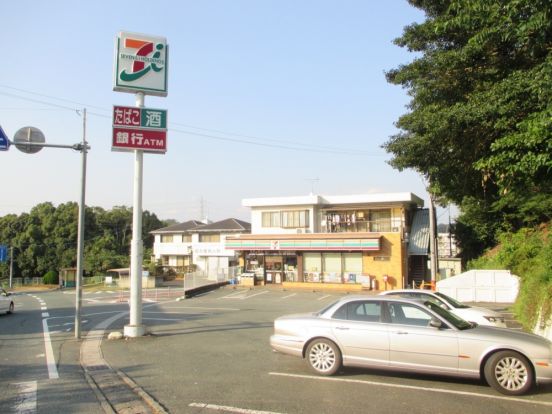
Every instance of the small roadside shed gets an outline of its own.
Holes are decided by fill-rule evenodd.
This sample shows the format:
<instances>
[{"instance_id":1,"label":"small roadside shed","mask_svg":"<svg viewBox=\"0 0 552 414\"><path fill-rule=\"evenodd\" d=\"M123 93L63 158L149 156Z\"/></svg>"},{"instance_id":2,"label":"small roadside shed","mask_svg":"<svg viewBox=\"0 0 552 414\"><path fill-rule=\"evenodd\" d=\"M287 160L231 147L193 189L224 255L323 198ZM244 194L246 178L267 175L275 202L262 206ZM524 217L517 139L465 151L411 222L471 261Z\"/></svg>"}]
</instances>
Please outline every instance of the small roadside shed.
<instances>
[{"instance_id":1,"label":"small roadside shed","mask_svg":"<svg viewBox=\"0 0 552 414\"><path fill-rule=\"evenodd\" d=\"M76 286L76 281L77 269L75 268L61 268L58 274L59 286L63 288L74 287Z\"/></svg>"}]
</instances>

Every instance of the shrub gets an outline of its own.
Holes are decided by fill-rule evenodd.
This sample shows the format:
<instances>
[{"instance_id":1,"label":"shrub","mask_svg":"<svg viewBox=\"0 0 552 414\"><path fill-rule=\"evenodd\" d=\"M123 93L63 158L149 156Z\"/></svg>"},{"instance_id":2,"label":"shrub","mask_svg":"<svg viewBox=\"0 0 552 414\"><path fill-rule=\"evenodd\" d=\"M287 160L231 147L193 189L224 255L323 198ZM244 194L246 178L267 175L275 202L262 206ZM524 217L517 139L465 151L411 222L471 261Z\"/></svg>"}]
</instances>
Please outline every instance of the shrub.
<instances>
[{"instance_id":1,"label":"shrub","mask_svg":"<svg viewBox=\"0 0 552 414\"><path fill-rule=\"evenodd\" d=\"M58 273L52 270L49 270L43 277L43 283L49 285L58 284L59 282L59 280Z\"/></svg>"}]
</instances>

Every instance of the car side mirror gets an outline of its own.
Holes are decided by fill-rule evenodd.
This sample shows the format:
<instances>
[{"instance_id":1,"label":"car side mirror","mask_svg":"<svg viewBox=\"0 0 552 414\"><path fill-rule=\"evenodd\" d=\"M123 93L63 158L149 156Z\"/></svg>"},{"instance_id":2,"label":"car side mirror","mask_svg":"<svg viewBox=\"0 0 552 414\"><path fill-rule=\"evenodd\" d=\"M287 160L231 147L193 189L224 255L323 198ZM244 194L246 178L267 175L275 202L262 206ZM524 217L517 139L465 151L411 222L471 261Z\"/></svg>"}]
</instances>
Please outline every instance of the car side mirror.
<instances>
[{"instance_id":1,"label":"car side mirror","mask_svg":"<svg viewBox=\"0 0 552 414\"><path fill-rule=\"evenodd\" d=\"M439 329L442 328L442 322L440 320L433 318L432 318L429 323L429 326L435 328Z\"/></svg>"}]
</instances>

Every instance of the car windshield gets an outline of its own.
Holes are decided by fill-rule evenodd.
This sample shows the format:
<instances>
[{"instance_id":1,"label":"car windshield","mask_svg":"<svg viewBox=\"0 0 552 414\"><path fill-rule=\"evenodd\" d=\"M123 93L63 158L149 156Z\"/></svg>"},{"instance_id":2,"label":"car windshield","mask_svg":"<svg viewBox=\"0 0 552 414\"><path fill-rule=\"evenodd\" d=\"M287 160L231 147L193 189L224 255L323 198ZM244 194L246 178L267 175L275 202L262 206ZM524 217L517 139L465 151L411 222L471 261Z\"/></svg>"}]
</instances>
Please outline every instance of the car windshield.
<instances>
[{"instance_id":1,"label":"car windshield","mask_svg":"<svg viewBox=\"0 0 552 414\"><path fill-rule=\"evenodd\" d=\"M469 306L462 303L442 293L438 292L434 292L435 295L447 301L449 304L455 308L469 308Z\"/></svg>"},{"instance_id":2,"label":"car windshield","mask_svg":"<svg viewBox=\"0 0 552 414\"><path fill-rule=\"evenodd\" d=\"M452 313L431 301L425 301L424 304L425 306L433 311L446 320L455 327L460 330L470 329L474 327L474 325L467 321L453 314Z\"/></svg>"}]
</instances>

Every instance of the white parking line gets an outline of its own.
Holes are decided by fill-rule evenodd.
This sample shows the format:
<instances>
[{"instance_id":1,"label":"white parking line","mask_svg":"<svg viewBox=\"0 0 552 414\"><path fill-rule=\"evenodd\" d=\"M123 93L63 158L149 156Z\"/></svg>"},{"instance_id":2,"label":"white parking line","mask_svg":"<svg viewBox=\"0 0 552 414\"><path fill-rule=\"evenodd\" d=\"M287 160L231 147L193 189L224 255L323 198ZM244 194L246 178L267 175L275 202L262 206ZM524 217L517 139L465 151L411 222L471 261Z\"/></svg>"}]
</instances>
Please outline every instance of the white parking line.
<instances>
[{"instance_id":1,"label":"white parking line","mask_svg":"<svg viewBox=\"0 0 552 414\"><path fill-rule=\"evenodd\" d=\"M238 291L231 294L224 296L223 296L218 299L229 299L234 298L237 296L243 296L247 294L247 292L242 291Z\"/></svg>"},{"instance_id":2,"label":"white parking line","mask_svg":"<svg viewBox=\"0 0 552 414\"><path fill-rule=\"evenodd\" d=\"M247 299L264 294L269 293L269 291L260 291L262 292L247 295L249 294L246 292L240 292L237 294L233 294L221 297L220 299L230 299L243 300Z\"/></svg>"},{"instance_id":3,"label":"white parking line","mask_svg":"<svg viewBox=\"0 0 552 414\"><path fill-rule=\"evenodd\" d=\"M295 293L282 297L282 299L286 299L297 295L297 293Z\"/></svg>"},{"instance_id":4,"label":"white parking line","mask_svg":"<svg viewBox=\"0 0 552 414\"><path fill-rule=\"evenodd\" d=\"M324 296L323 296L317 299L318 301L319 299L319 301L329 297L332 295L326 295Z\"/></svg>"},{"instance_id":5,"label":"white parking line","mask_svg":"<svg viewBox=\"0 0 552 414\"><path fill-rule=\"evenodd\" d=\"M538 401L513 397L491 395L469 392L435 388L429 388L416 386L404 385L371 381L357 380L344 378L326 377L321 377L305 375L301 375L273 372L269 372L269 375L295 378L316 380L321 381L329 381L359 384L395 388L409 389L413 390L456 395L460 395L483 398L507 401L513 401L527 404L531 404L547 406L552 406L552 402L542 401Z\"/></svg>"},{"instance_id":6,"label":"white parking line","mask_svg":"<svg viewBox=\"0 0 552 414\"><path fill-rule=\"evenodd\" d=\"M235 407L223 406L213 404L199 403L192 403L188 406L193 407L208 409L218 411L222 411L234 413L247 414L280 414L280 413L268 411L263 411L247 409L239 408Z\"/></svg>"},{"instance_id":7,"label":"white parking line","mask_svg":"<svg viewBox=\"0 0 552 414\"><path fill-rule=\"evenodd\" d=\"M269 291L262 291L260 292L255 294L249 295L242 299L246 299L250 298L264 294L269 293Z\"/></svg>"},{"instance_id":8,"label":"white parking line","mask_svg":"<svg viewBox=\"0 0 552 414\"><path fill-rule=\"evenodd\" d=\"M52 346L50 336L47 319L43 319L43 327L45 347L47 366L50 379L58 379L59 375L57 369Z\"/></svg>"},{"instance_id":9,"label":"white parking line","mask_svg":"<svg viewBox=\"0 0 552 414\"><path fill-rule=\"evenodd\" d=\"M13 384L17 389L18 399L17 403L14 408L14 412L19 413L32 414L37 412L37 381L30 381L26 382L22 382Z\"/></svg>"}]
</instances>

